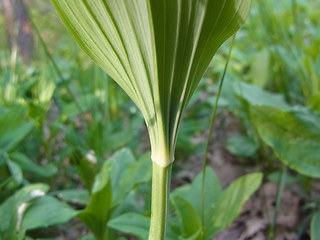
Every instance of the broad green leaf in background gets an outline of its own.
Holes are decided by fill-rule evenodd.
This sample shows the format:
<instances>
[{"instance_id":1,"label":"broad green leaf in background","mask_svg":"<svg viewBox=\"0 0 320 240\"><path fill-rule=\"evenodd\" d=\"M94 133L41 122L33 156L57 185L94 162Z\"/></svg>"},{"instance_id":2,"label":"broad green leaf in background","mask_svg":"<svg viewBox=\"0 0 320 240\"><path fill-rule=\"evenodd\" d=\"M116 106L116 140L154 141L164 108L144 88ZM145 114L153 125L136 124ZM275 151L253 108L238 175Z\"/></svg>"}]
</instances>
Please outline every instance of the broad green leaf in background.
<instances>
[{"instance_id":1,"label":"broad green leaf in background","mask_svg":"<svg viewBox=\"0 0 320 240\"><path fill-rule=\"evenodd\" d=\"M81 178L82 181L87 189L90 191L94 183L95 177L95 176L98 170L98 162L96 158L93 153L82 154L80 150L76 149L72 152L70 159L73 164L76 168L78 173Z\"/></svg>"},{"instance_id":2,"label":"broad green leaf in background","mask_svg":"<svg viewBox=\"0 0 320 240\"><path fill-rule=\"evenodd\" d=\"M171 194L171 198L174 199L177 195L189 201L196 210L199 216L201 216L201 201L199 197L201 195L202 177L202 172L196 176L196 177L191 184L180 187L174 190ZM205 197L204 204L205 204L204 208L209 209L214 203L216 205L222 191L221 185L219 179L211 168L207 167L206 171L205 188Z\"/></svg>"},{"instance_id":3,"label":"broad green leaf in background","mask_svg":"<svg viewBox=\"0 0 320 240\"><path fill-rule=\"evenodd\" d=\"M86 208L78 214L79 219L86 223L87 225L99 240L109 234L111 234L107 228L107 224L110 219L117 216L122 210L118 208L120 204L124 208L128 207L127 200L128 195L132 189L142 182L148 182L151 178L151 169L152 165L150 159L150 153L147 154L137 161L130 150L126 148L123 148L111 156L103 165L100 171L96 176L91 191L90 201ZM79 192L69 192L59 192L57 195L66 200L75 194L78 195ZM82 198L84 193L81 193Z\"/></svg>"},{"instance_id":4,"label":"broad green leaf in background","mask_svg":"<svg viewBox=\"0 0 320 240\"><path fill-rule=\"evenodd\" d=\"M88 234L84 236L79 238L79 240L95 240L94 235L92 234Z\"/></svg>"},{"instance_id":5,"label":"broad green leaf in background","mask_svg":"<svg viewBox=\"0 0 320 240\"><path fill-rule=\"evenodd\" d=\"M49 164L42 166L34 162L25 155L21 153L15 152L9 154L9 158L14 162L20 166L22 170L32 173L39 177L48 178L53 176L58 172L57 167L52 164Z\"/></svg>"},{"instance_id":6,"label":"broad green leaf in background","mask_svg":"<svg viewBox=\"0 0 320 240\"><path fill-rule=\"evenodd\" d=\"M123 173L121 177L116 182L112 178L113 185L112 183L113 188L112 192L114 193L113 206L118 205L127 195L134 187L140 183L149 181L151 178L151 172L152 167L150 153L148 153L140 159L131 164L125 165L127 166L122 166L124 164L123 158L118 159L116 164L113 165L119 165L123 167L119 168L121 169Z\"/></svg>"},{"instance_id":7,"label":"broad green leaf in background","mask_svg":"<svg viewBox=\"0 0 320 240\"><path fill-rule=\"evenodd\" d=\"M13 179L14 179L17 184L21 184L23 180L23 174L21 169L19 165L16 163L10 160L7 160L7 165Z\"/></svg>"},{"instance_id":8,"label":"broad green leaf in background","mask_svg":"<svg viewBox=\"0 0 320 240\"><path fill-rule=\"evenodd\" d=\"M320 114L320 93L317 94L309 99L307 103L308 105L309 106L314 110L319 112Z\"/></svg>"},{"instance_id":9,"label":"broad green leaf in background","mask_svg":"<svg viewBox=\"0 0 320 240\"><path fill-rule=\"evenodd\" d=\"M264 49L256 53L252 60L251 66L249 74L250 79L254 84L258 86L263 87L266 85L269 79L270 71L270 53L268 49Z\"/></svg>"},{"instance_id":10,"label":"broad green leaf in background","mask_svg":"<svg viewBox=\"0 0 320 240\"><path fill-rule=\"evenodd\" d=\"M259 147L259 144L254 141L254 139L250 138L251 137L240 135L236 135L238 136L234 136L228 139L227 143L227 147L230 152L235 155L241 157L253 157L254 155L257 151Z\"/></svg>"},{"instance_id":11,"label":"broad green leaf in background","mask_svg":"<svg viewBox=\"0 0 320 240\"><path fill-rule=\"evenodd\" d=\"M50 68L46 67L43 71L39 79L36 83L35 87L31 90L33 90L33 98L35 99L36 103L45 108L46 111L49 106L50 100L51 100L56 86L54 81L51 76L52 73Z\"/></svg>"},{"instance_id":12,"label":"broad green leaf in background","mask_svg":"<svg viewBox=\"0 0 320 240\"><path fill-rule=\"evenodd\" d=\"M207 166L206 173L205 184L204 207L205 211L204 220L204 227L208 230L212 228L213 209L212 207L218 203L220 196L223 193L220 182L213 170ZM198 196L201 196L202 184L202 172L196 176L196 177L191 184L180 187L174 190L171 195L170 198L173 203L178 201L174 201L178 197L183 199L189 203L195 211L195 213L192 209L193 215L197 215L197 217L194 216L195 220L201 218L201 198ZM169 219L169 226L173 227L176 225L176 221L173 219ZM199 237L200 232L194 231L192 236L189 233L188 237L197 236ZM173 205L179 207L176 203ZM183 209L177 209L178 212ZM183 231L183 225L181 228Z\"/></svg>"},{"instance_id":13,"label":"broad green leaf in background","mask_svg":"<svg viewBox=\"0 0 320 240\"><path fill-rule=\"evenodd\" d=\"M110 180L111 162L107 160L103 165L100 172L97 175L91 191L90 201L86 208L79 213L77 217L87 225L93 233L97 239L103 239L106 233L106 224L109 219L110 215L110 209L112 202L111 182Z\"/></svg>"},{"instance_id":14,"label":"broad green leaf in background","mask_svg":"<svg viewBox=\"0 0 320 240\"><path fill-rule=\"evenodd\" d=\"M31 201L39 197L42 197L49 190L49 186L42 184L33 184L22 188L18 191L12 196L7 199L0 207L0 232L7 231L9 228L13 230L16 229L17 225L21 223L17 222L18 218L22 218L23 212L18 213L17 209L23 205L23 204L27 204Z\"/></svg>"},{"instance_id":15,"label":"broad green leaf in background","mask_svg":"<svg viewBox=\"0 0 320 240\"><path fill-rule=\"evenodd\" d=\"M201 235L202 227L201 220L196 210L189 202L182 197L178 195L177 195L173 198L173 202L178 215L179 219L181 223L182 236L179 236L184 239L188 239L192 237L195 239Z\"/></svg>"},{"instance_id":16,"label":"broad green leaf in background","mask_svg":"<svg viewBox=\"0 0 320 240\"><path fill-rule=\"evenodd\" d=\"M118 205L113 204L114 206L114 211L112 211L111 219L116 218L121 215L125 214L129 212L138 213L144 213L145 211L149 211L149 207L142 204L141 203L141 197L140 199L137 191L130 191L129 194L126 195ZM148 194L146 193L145 193L146 195ZM150 196L145 196L148 197Z\"/></svg>"},{"instance_id":17,"label":"broad green leaf in background","mask_svg":"<svg viewBox=\"0 0 320 240\"><path fill-rule=\"evenodd\" d=\"M111 131L106 134L106 141L108 144L106 147L108 151L114 151L125 146L127 146L130 141L131 140L136 137L137 134L141 128L141 126L143 123L143 119L140 117L130 118L130 124L127 124L123 123L123 126L117 132Z\"/></svg>"},{"instance_id":18,"label":"broad green leaf in background","mask_svg":"<svg viewBox=\"0 0 320 240\"><path fill-rule=\"evenodd\" d=\"M58 198L63 200L64 201L69 202L73 204L79 204L86 205L90 202L89 201L90 196L88 191L87 190L79 189L65 189L67 190L62 190L55 192L55 194Z\"/></svg>"},{"instance_id":19,"label":"broad green leaf in background","mask_svg":"<svg viewBox=\"0 0 320 240\"><path fill-rule=\"evenodd\" d=\"M150 136L152 151L152 160L163 166L167 166L173 161L173 157L178 127L183 111L215 53L225 40L238 30L245 20L249 12L250 6L250 0L156 0L97 0L93 1L83 0L52 0L61 18L81 48L104 70L119 84L135 103L144 115Z\"/></svg>"},{"instance_id":20,"label":"broad green leaf in background","mask_svg":"<svg viewBox=\"0 0 320 240\"><path fill-rule=\"evenodd\" d=\"M290 109L290 105L286 103L283 95L269 92L258 86L243 82L239 82L234 84L234 90L236 94L250 104L262 105L272 107L280 108L286 110L286 109Z\"/></svg>"},{"instance_id":21,"label":"broad green leaf in background","mask_svg":"<svg viewBox=\"0 0 320 240\"><path fill-rule=\"evenodd\" d=\"M257 190L261 183L262 179L262 173L252 173L254 174L249 174L241 177L231 183L229 187L225 190L223 192L220 196L218 203L213 207L214 211L213 211L211 223L214 231L226 229L239 214L244 204L255 191ZM213 232L209 233L209 235L215 233Z\"/></svg>"},{"instance_id":22,"label":"broad green leaf in background","mask_svg":"<svg viewBox=\"0 0 320 240\"><path fill-rule=\"evenodd\" d=\"M73 102L68 104L63 107L60 117L62 122L66 121L69 118L74 117L84 112L89 110L93 105L95 102L96 98L94 94L89 94L81 96L78 100L77 98L77 102Z\"/></svg>"},{"instance_id":23,"label":"broad green leaf in background","mask_svg":"<svg viewBox=\"0 0 320 240\"><path fill-rule=\"evenodd\" d=\"M281 176L283 173L280 171L276 171L271 173L267 176L268 181L273 182L279 184L281 184L281 181L283 181L284 184L288 184L293 183L298 181L298 177L300 176L294 176L287 172L285 177L284 182L283 179L282 180Z\"/></svg>"},{"instance_id":24,"label":"broad green leaf in background","mask_svg":"<svg viewBox=\"0 0 320 240\"><path fill-rule=\"evenodd\" d=\"M320 223L320 212L318 212L314 214L312 218L311 225L311 230L310 232L311 236L311 240L320 240L320 227L319 229Z\"/></svg>"},{"instance_id":25,"label":"broad green leaf in background","mask_svg":"<svg viewBox=\"0 0 320 240\"><path fill-rule=\"evenodd\" d=\"M267 145L271 147L277 156L282 162L298 172L313 177L320 177L320 117L317 113L305 108L296 108L290 111L285 111L280 109L264 106L252 105L250 108L250 112L252 120L257 129L260 136Z\"/></svg>"},{"instance_id":26,"label":"broad green leaf in background","mask_svg":"<svg viewBox=\"0 0 320 240\"><path fill-rule=\"evenodd\" d=\"M4 113L0 115L0 151L7 152L11 151L30 133L34 126L33 121L26 121L25 116L25 111L24 107L20 106L16 106L11 108Z\"/></svg>"},{"instance_id":27,"label":"broad green leaf in background","mask_svg":"<svg viewBox=\"0 0 320 240\"><path fill-rule=\"evenodd\" d=\"M171 198L180 220L180 226L184 239L212 239L213 235L218 232L227 228L231 223L239 214L244 204L260 185L262 180L262 174L256 173L246 175L234 181L227 189L223 190L221 189L220 182L211 168L206 169L205 196L204 207L205 211L204 226L202 224L200 219L201 213L201 200L199 197L201 194L202 173L199 174L190 185L182 186L171 193ZM170 218L169 226L174 227L176 224L176 220ZM201 234L202 226L204 229L204 234L201 238Z\"/></svg>"},{"instance_id":28,"label":"broad green leaf in background","mask_svg":"<svg viewBox=\"0 0 320 240\"><path fill-rule=\"evenodd\" d=\"M111 220L108 224L108 226L114 229L127 233L132 234L142 240L144 240L148 238L148 234L150 221L150 218L144 216L136 213L127 213Z\"/></svg>"},{"instance_id":29,"label":"broad green leaf in background","mask_svg":"<svg viewBox=\"0 0 320 240\"><path fill-rule=\"evenodd\" d=\"M133 154L130 149L124 148L120 150L119 150L111 156L111 157L107 160L112 163L111 177L112 181L112 188L114 195L119 190L118 187L119 182L126 176L126 172L128 167L132 164L136 162L136 160Z\"/></svg>"},{"instance_id":30,"label":"broad green leaf in background","mask_svg":"<svg viewBox=\"0 0 320 240\"><path fill-rule=\"evenodd\" d=\"M77 214L77 211L73 209L65 203L56 199L56 198L49 196L45 196L36 200L27 209L24 215L21 226L19 230L20 234L20 239L24 239L25 231L38 228L45 228L51 226L62 224L67 222Z\"/></svg>"}]
</instances>

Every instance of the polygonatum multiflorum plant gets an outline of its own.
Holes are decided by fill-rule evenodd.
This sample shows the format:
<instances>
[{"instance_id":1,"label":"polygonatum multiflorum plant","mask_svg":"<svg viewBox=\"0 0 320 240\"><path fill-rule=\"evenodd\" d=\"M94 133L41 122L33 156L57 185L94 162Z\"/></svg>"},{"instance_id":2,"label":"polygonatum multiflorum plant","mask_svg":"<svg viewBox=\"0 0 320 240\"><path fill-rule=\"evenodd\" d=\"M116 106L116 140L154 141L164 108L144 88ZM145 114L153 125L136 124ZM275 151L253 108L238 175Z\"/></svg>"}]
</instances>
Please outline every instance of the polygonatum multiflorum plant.
<instances>
[{"instance_id":1,"label":"polygonatum multiflorum plant","mask_svg":"<svg viewBox=\"0 0 320 240\"><path fill-rule=\"evenodd\" d=\"M241 27L248 15L250 7L250 0L52 0L62 20L79 45L90 57L97 64L121 86L141 111L144 117L150 137L153 166L151 221L149 239L153 240L164 239L165 233L168 192L170 181L170 172L173 161L178 129L185 108L214 55L222 44Z\"/></svg>"}]
</instances>

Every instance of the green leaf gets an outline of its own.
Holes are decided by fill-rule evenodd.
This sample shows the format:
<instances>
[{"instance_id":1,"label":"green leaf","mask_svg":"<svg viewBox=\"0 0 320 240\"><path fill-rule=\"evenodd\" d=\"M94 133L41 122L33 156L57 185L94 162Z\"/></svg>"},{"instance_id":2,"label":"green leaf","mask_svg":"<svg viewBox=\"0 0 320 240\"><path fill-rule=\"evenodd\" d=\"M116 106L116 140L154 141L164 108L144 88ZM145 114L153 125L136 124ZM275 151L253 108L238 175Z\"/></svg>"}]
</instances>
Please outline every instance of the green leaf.
<instances>
[{"instance_id":1,"label":"green leaf","mask_svg":"<svg viewBox=\"0 0 320 240\"><path fill-rule=\"evenodd\" d=\"M212 226L210 230L214 230L211 232L212 236L215 232L226 229L239 214L242 208L242 207L252 194L257 190L261 183L262 179L262 174L258 173L252 173L254 174L249 174L242 177L231 183L231 185L225 190L223 192L220 196L219 202L214 207L214 212L211 220Z\"/></svg>"},{"instance_id":2,"label":"green leaf","mask_svg":"<svg viewBox=\"0 0 320 240\"><path fill-rule=\"evenodd\" d=\"M204 216L205 226L204 226L207 230L212 229L212 217L214 213L213 205L214 207L218 202L222 193L222 189L219 180L214 172L211 168L207 167L206 169L205 186L204 193L205 191L204 200ZM170 199L174 199L178 196L191 204L191 206L195 209L198 216L202 215L201 209L202 179L202 172L196 176L191 185L186 185L176 189L170 194ZM169 227L174 228L177 222L173 219L169 219ZM193 233L197 236L197 232Z\"/></svg>"},{"instance_id":3,"label":"green leaf","mask_svg":"<svg viewBox=\"0 0 320 240\"><path fill-rule=\"evenodd\" d=\"M95 177L96 172L97 174L97 160L95 156L91 153L90 152L85 155L80 152L82 151L75 149L71 154L71 158L70 156L71 161L75 166L77 170L77 171L81 178L85 186L90 191L94 183Z\"/></svg>"},{"instance_id":4,"label":"green leaf","mask_svg":"<svg viewBox=\"0 0 320 240\"><path fill-rule=\"evenodd\" d=\"M111 184L110 180L111 162L107 160L103 165L102 169L97 175L95 181L93 185L89 204L84 210L79 213L77 217L87 225L93 233L97 239L101 239L105 236L106 232L106 225L110 217L111 212L110 211L112 200Z\"/></svg>"},{"instance_id":5,"label":"green leaf","mask_svg":"<svg viewBox=\"0 0 320 240\"><path fill-rule=\"evenodd\" d=\"M152 167L152 162L150 161L151 157L149 153L148 153L136 162L123 167L124 173L120 179L119 178L119 182L114 182L112 178L112 180L114 186L114 193L113 204L114 206L119 204L127 195L132 189L140 183L149 181L151 179ZM118 161L113 163L113 165L120 164L121 160L123 163L123 159L119 159Z\"/></svg>"},{"instance_id":6,"label":"green leaf","mask_svg":"<svg viewBox=\"0 0 320 240\"><path fill-rule=\"evenodd\" d=\"M23 174L21 169L19 165L16 163L10 160L7 160L7 165L11 174L12 178L16 181L17 184L21 184L23 180Z\"/></svg>"},{"instance_id":7,"label":"green leaf","mask_svg":"<svg viewBox=\"0 0 320 240\"><path fill-rule=\"evenodd\" d=\"M65 189L67 190L63 190L55 192L56 196L61 199L67 202L79 204L87 205L89 202L89 197L90 199L89 193L87 190L77 189Z\"/></svg>"},{"instance_id":8,"label":"green leaf","mask_svg":"<svg viewBox=\"0 0 320 240\"><path fill-rule=\"evenodd\" d=\"M249 76L253 83L258 86L263 87L266 85L269 78L270 72L270 53L268 49L263 50L256 53L252 60Z\"/></svg>"},{"instance_id":9,"label":"green leaf","mask_svg":"<svg viewBox=\"0 0 320 240\"><path fill-rule=\"evenodd\" d=\"M183 198L189 202L196 210L199 216L201 215L201 200L200 195L201 197L202 183L202 173L199 173L190 185L186 185L176 189L171 193L171 198L175 198L177 195ZM205 197L204 204L205 204L204 208L208 210L213 205L217 203L222 192L221 186L219 180L214 172L211 168L207 167L206 169L205 188Z\"/></svg>"},{"instance_id":10,"label":"green leaf","mask_svg":"<svg viewBox=\"0 0 320 240\"><path fill-rule=\"evenodd\" d=\"M265 90L258 86L242 82L240 84L240 82L236 84L234 84L234 90L237 95L245 100L250 104L261 105L272 107L280 108L285 110L291 108L285 101L284 96L279 94L272 93Z\"/></svg>"},{"instance_id":11,"label":"green leaf","mask_svg":"<svg viewBox=\"0 0 320 240\"><path fill-rule=\"evenodd\" d=\"M60 201L53 197L49 196L45 196L38 199L30 205L27 209L24 215L21 227L21 231L25 232L27 230L41 228L45 228L51 226L62 224L67 222L77 214L77 212L64 202Z\"/></svg>"},{"instance_id":12,"label":"green leaf","mask_svg":"<svg viewBox=\"0 0 320 240\"><path fill-rule=\"evenodd\" d=\"M131 190L138 184L147 181L151 179L151 167L150 154L147 154L137 161L130 150L125 148L118 151L109 158L104 164L98 175L96 177L92 188L91 199L89 204L85 210L81 212L78 216L82 221L86 223L93 232L96 237L106 235L106 225L115 209L124 201Z\"/></svg>"},{"instance_id":13,"label":"green leaf","mask_svg":"<svg viewBox=\"0 0 320 240\"><path fill-rule=\"evenodd\" d=\"M150 222L150 218L144 216L136 213L127 213L111 220L108 224L109 227L119 231L134 235L135 236L142 240L148 239L149 226Z\"/></svg>"},{"instance_id":14,"label":"green leaf","mask_svg":"<svg viewBox=\"0 0 320 240\"><path fill-rule=\"evenodd\" d=\"M136 160L131 151L132 150L126 149L128 148L123 148L112 155L108 160L112 165L112 169L110 174L111 178L112 190L114 197L118 195L118 191L122 191L119 189L119 185L122 179L124 179L127 175L128 167L137 162L136 161Z\"/></svg>"},{"instance_id":15,"label":"green leaf","mask_svg":"<svg viewBox=\"0 0 320 240\"><path fill-rule=\"evenodd\" d=\"M17 223L18 218L21 218L23 214L23 211L17 212L17 209L23 205L28 203L34 199L43 196L48 191L49 187L49 186L42 184L32 184L34 185L29 185L19 190L12 196L5 201L0 207L0 231L2 232L7 231L9 227L14 230L17 226L18 222Z\"/></svg>"},{"instance_id":16,"label":"green leaf","mask_svg":"<svg viewBox=\"0 0 320 240\"><path fill-rule=\"evenodd\" d=\"M192 239L199 239L198 236L199 238L201 232L202 226L201 222L200 217L197 212L189 202L182 197L178 196L180 195L175 195L173 199L173 202L177 211L181 225L183 235L183 239L187 238L188 239L192 237Z\"/></svg>"},{"instance_id":17,"label":"green leaf","mask_svg":"<svg viewBox=\"0 0 320 240\"><path fill-rule=\"evenodd\" d=\"M314 110L319 112L320 114L320 93L317 94L309 99L307 103L308 105L309 106Z\"/></svg>"},{"instance_id":18,"label":"green leaf","mask_svg":"<svg viewBox=\"0 0 320 240\"><path fill-rule=\"evenodd\" d=\"M268 181L273 182L279 184L281 184L281 175L284 174L280 171L278 171L270 173L267 177ZM291 175L290 173L286 173L286 178L285 176L284 182L285 186L287 184L293 183L298 181L298 177L296 176Z\"/></svg>"},{"instance_id":19,"label":"green leaf","mask_svg":"<svg viewBox=\"0 0 320 240\"><path fill-rule=\"evenodd\" d=\"M95 240L94 236L92 234L88 234L84 236L79 238L79 240Z\"/></svg>"},{"instance_id":20,"label":"green leaf","mask_svg":"<svg viewBox=\"0 0 320 240\"><path fill-rule=\"evenodd\" d=\"M33 90L33 98L36 98L36 103L43 107L47 110L49 103L53 96L56 85L52 77L52 71L49 66L46 66L41 72L41 76L32 90Z\"/></svg>"},{"instance_id":21,"label":"green leaf","mask_svg":"<svg viewBox=\"0 0 320 240\"><path fill-rule=\"evenodd\" d=\"M20 166L23 170L34 174L37 176L45 178L48 178L53 176L57 173L58 169L52 164L50 164L42 166L38 164L35 163L25 155L21 153L15 152L10 154L9 153L9 158L14 162Z\"/></svg>"},{"instance_id":22,"label":"green leaf","mask_svg":"<svg viewBox=\"0 0 320 240\"><path fill-rule=\"evenodd\" d=\"M0 115L0 152L2 151L7 152L11 151L30 133L34 126L33 122L29 121L26 121L25 116L25 109L21 106L17 106L11 108L4 113Z\"/></svg>"},{"instance_id":23,"label":"green leaf","mask_svg":"<svg viewBox=\"0 0 320 240\"><path fill-rule=\"evenodd\" d=\"M128 194L127 194L125 198L123 198L121 202L116 205L113 205L114 209L111 218L114 218L127 213L130 212L140 213L145 211L149 208L146 206L141 204L141 199L137 196L137 192L136 191L132 191ZM149 204L147 203L145 202L145 204Z\"/></svg>"},{"instance_id":24,"label":"green leaf","mask_svg":"<svg viewBox=\"0 0 320 240\"><path fill-rule=\"evenodd\" d=\"M130 150L126 148L123 148L115 153L108 161L112 162L111 179L113 198L113 206L117 206L126 196L134 187L140 183L145 182L151 179L152 165L150 159L150 154L145 154L142 158L137 161Z\"/></svg>"},{"instance_id":25,"label":"green leaf","mask_svg":"<svg viewBox=\"0 0 320 240\"><path fill-rule=\"evenodd\" d=\"M314 214L311 221L311 229L310 234L311 236L311 240L320 240L320 227L319 229L320 223L320 212L318 212Z\"/></svg>"},{"instance_id":26,"label":"green leaf","mask_svg":"<svg viewBox=\"0 0 320 240\"><path fill-rule=\"evenodd\" d=\"M114 151L118 149L128 145L132 139L136 138L136 137L140 130L143 123L143 119L140 117L130 118L130 124L123 123L123 125L119 128L117 132L111 131L107 136L106 140L108 143L107 147L109 151Z\"/></svg>"},{"instance_id":27,"label":"green leaf","mask_svg":"<svg viewBox=\"0 0 320 240\"><path fill-rule=\"evenodd\" d=\"M250 107L251 117L257 129L260 136L265 143L272 148L276 155L282 162L298 172L313 177L320 177L320 163L319 159L320 153L320 117L314 112L305 108L299 108L289 111L284 111L280 109L262 106L254 106L256 105Z\"/></svg>"},{"instance_id":28,"label":"green leaf","mask_svg":"<svg viewBox=\"0 0 320 240\"><path fill-rule=\"evenodd\" d=\"M259 147L258 143L254 142L254 140L247 136L237 135L239 136L234 136L228 139L227 143L227 147L230 152L235 155L241 157L252 157L257 151Z\"/></svg>"},{"instance_id":29,"label":"green leaf","mask_svg":"<svg viewBox=\"0 0 320 240\"><path fill-rule=\"evenodd\" d=\"M96 99L96 97L92 94L82 95L78 100L77 98L77 102L73 102L63 107L62 111L61 112L60 118L62 122L66 121L67 119L78 115L84 112L89 110L93 105Z\"/></svg>"},{"instance_id":30,"label":"green leaf","mask_svg":"<svg viewBox=\"0 0 320 240\"><path fill-rule=\"evenodd\" d=\"M207 168L206 172L205 193L204 207L205 215L205 235L203 239L211 239L214 234L228 227L231 223L239 214L243 205L259 186L262 179L262 175L258 173L246 175L238 179L229 186L226 190L222 191L219 181L211 168ZM179 219L182 224L178 225L182 228L183 239L201 239L201 223L200 219L201 213L201 198L202 172L194 180L192 184L181 187L172 192L171 199L178 213ZM169 219L169 228L175 229L177 220L173 219ZM178 234L175 230L173 234Z\"/></svg>"},{"instance_id":31,"label":"green leaf","mask_svg":"<svg viewBox=\"0 0 320 240\"><path fill-rule=\"evenodd\" d=\"M173 154L175 145L178 126L181 119L182 113L196 88L200 80L214 55L223 42L236 32L244 22L249 12L250 6L250 0L185 0L181 1L161 0L97 0L93 1L83 0L51 0L66 26L82 49L105 71L118 83L136 104L143 114L147 124L151 142L153 160L164 167L174 160L172 155L164 159L163 154Z\"/></svg>"}]
</instances>

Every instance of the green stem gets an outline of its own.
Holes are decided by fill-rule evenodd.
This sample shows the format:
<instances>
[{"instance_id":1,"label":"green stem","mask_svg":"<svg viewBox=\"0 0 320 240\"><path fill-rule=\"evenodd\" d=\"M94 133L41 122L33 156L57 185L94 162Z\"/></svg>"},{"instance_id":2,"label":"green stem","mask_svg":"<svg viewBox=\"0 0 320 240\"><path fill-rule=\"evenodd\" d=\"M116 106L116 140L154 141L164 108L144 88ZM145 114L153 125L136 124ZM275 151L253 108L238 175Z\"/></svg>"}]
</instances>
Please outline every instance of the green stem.
<instances>
[{"instance_id":1,"label":"green stem","mask_svg":"<svg viewBox=\"0 0 320 240\"><path fill-rule=\"evenodd\" d=\"M201 211L202 231L202 239L204 238L205 232L205 216L204 218L205 212L204 205L205 205L204 201L205 191L205 187L206 169L208 162L208 157L210 142L212 135L215 119L219 101L224 80L228 66L235 40L236 34L234 34L232 40L229 50L227 59L226 63L221 79L218 91L214 108L211 116L209 130L206 143L206 149L204 154L203 169L202 179L201 200Z\"/></svg>"},{"instance_id":2,"label":"green stem","mask_svg":"<svg viewBox=\"0 0 320 240\"><path fill-rule=\"evenodd\" d=\"M283 166L283 169L280 175L279 176L279 181L276 196L276 203L273 215L273 218L270 227L270 231L269 235L270 239L275 240L276 238L276 226L277 218L281 202L285 187L286 178L287 174L287 170L286 166Z\"/></svg>"},{"instance_id":3,"label":"green stem","mask_svg":"<svg viewBox=\"0 0 320 240\"><path fill-rule=\"evenodd\" d=\"M160 167L157 163L153 162L152 179L152 190L151 213L151 221L149 235L149 240L161 240L165 239L166 225L167 214L168 204L168 200L170 189L170 183L171 175L172 163L165 167Z\"/></svg>"}]
</instances>

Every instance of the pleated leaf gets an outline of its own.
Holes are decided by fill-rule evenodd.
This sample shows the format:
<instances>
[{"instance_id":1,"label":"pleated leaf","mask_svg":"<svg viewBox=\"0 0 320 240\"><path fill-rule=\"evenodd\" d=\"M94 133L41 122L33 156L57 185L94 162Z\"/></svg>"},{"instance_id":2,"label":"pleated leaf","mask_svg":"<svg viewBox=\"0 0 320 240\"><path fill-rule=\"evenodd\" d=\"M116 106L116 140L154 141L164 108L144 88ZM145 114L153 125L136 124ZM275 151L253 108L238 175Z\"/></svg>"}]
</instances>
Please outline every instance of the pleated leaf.
<instances>
[{"instance_id":1,"label":"pleated leaf","mask_svg":"<svg viewBox=\"0 0 320 240\"><path fill-rule=\"evenodd\" d=\"M150 136L152 151L152 159L162 165L166 165L172 161L178 127L184 109L214 55L223 42L239 29L244 22L248 14L250 6L250 0L52 0L61 18L81 48L108 74L118 83L136 104L144 115Z\"/></svg>"}]
</instances>

